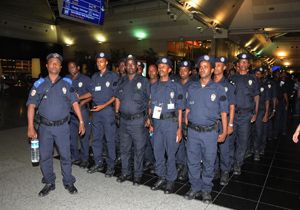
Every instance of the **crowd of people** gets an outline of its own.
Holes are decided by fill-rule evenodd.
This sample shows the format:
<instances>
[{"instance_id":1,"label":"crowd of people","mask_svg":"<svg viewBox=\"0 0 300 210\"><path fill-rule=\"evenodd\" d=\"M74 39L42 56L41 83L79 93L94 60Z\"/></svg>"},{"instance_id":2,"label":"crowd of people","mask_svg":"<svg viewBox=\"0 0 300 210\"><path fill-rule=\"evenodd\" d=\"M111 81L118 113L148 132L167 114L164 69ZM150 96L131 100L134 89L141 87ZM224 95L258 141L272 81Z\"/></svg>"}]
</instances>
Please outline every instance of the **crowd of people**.
<instances>
[{"instance_id":1,"label":"crowd of people","mask_svg":"<svg viewBox=\"0 0 300 210\"><path fill-rule=\"evenodd\" d=\"M237 56L234 73L227 69L228 60L224 57L200 56L195 63L188 60L181 61L178 67L178 75L171 74L174 70L172 61L167 57L160 57L155 64L150 64L147 71L148 77L142 76L143 64L131 55L119 61L114 71L108 70L109 55L103 52L96 54L97 72L90 77L80 73L80 65L75 61L68 61L69 76L59 77L62 66L63 57L56 53L48 54L47 61L48 76L37 80L30 91L27 103L28 109L28 138L33 139L38 138L40 143L40 165L43 176L42 181L45 185L38 196L45 196L56 187L52 156L54 143L58 147L64 186L72 194L77 193L77 189L74 185L75 179L71 172L72 164L87 170L87 173L105 172L105 177L110 178L114 176L116 162L121 161L121 174L116 180L121 183L132 178L135 186L140 185L143 171L149 168L160 178L151 186L151 190L163 189L165 194L175 193L175 179L190 181L191 188L184 196L188 201L201 194L203 202L208 203L212 201L211 193L214 179L219 179L221 185L228 185L229 173L239 176L242 172L241 168L245 158L253 156L254 161L259 161L265 150L266 142L286 134L289 103L286 72L282 71L272 72L268 66L260 66L252 72L250 68L251 55L243 52ZM89 149L91 145L95 165L89 167Z\"/></svg>"}]
</instances>

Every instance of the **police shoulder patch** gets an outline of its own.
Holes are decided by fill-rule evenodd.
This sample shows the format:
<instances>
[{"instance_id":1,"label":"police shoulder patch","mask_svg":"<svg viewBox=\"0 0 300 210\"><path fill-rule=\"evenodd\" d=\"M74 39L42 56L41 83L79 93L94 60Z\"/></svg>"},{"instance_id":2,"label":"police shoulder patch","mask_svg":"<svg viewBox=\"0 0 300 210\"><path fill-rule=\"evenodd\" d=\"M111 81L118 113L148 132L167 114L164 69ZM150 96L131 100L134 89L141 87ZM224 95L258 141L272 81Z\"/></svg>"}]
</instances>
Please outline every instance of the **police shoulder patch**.
<instances>
[{"instance_id":1,"label":"police shoulder patch","mask_svg":"<svg viewBox=\"0 0 300 210\"><path fill-rule=\"evenodd\" d=\"M37 88L46 80L43 78L38 79L40 80L35 81L34 86L36 88Z\"/></svg>"},{"instance_id":2,"label":"police shoulder patch","mask_svg":"<svg viewBox=\"0 0 300 210\"><path fill-rule=\"evenodd\" d=\"M72 80L70 78L64 77L63 80L65 81L70 85L72 85Z\"/></svg>"}]
</instances>

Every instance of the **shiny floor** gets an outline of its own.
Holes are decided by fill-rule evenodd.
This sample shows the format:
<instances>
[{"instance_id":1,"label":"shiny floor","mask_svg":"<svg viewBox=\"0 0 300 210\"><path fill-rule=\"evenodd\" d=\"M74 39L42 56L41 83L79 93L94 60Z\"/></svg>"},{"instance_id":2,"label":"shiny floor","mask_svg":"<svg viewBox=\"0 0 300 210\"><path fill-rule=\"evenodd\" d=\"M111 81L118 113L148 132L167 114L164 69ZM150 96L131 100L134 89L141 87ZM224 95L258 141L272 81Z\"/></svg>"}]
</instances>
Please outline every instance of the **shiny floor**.
<instances>
[{"instance_id":1,"label":"shiny floor","mask_svg":"<svg viewBox=\"0 0 300 210\"><path fill-rule=\"evenodd\" d=\"M140 188L134 188L129 181L125 185L117 183L114 179L105 179L103 174L89 175L77 166L73 166L73 171L78 180L79 190L90 195L88 186L94 189L94 184L90 177L95 179L95 175L99 177L99 193L103 193L100 189L102 185L115 195L103 195L109 198L109 196L117 197L119 199L113 202L122 202L119 204L106 202L105 206L99 207L94 202L100 202L92 195L86 198L87 205L82 205L79 201L75 204L70 197L64 198L65 192L54 192L42 202L49 201L47 208L75 209L80 207L82 209L118 209L118 207L133 209L181 209L185 208L190 209L218 209L223 207L233 209L300 209L300 144L297 145L292 142L291 135L300 118L289 118L289 131L287 136L281 136L277 141L273 140L268 142L265 154L259 162L254 162L251 157L247 159L242 169L242 175L238 176L231 175L229 184L223 187L218 184L219 179L214 181L213 194L213 205L205 205L199 201L202 197L197 198L196 201L185 201L182 196L189 190L189 186L188 182L176 181L176 195L169 196L165 195L161 192L152 192L149 188L158 178L147 170L143 176L143 186ZM16 184L15 180L22 182L23 176L28 179L26 176L39 177L32 186L26 190L26 196L17 202L18 204L14 209L22 209L22 201L28 197L28 199L33 199L37 198L37 192L41 186L39 181L41 175L36 167L32 168L28 168L29 160L25 160L28 152L28 147L16 142L23 142L26 137L26 108L25 104L28 90L22 89L15 89L0 95L0 102L0 141L10 140L5 149L3 147L6 143L2 145L0 156L1 167L0 174L1 189L0 190L0 202L5 209L9 209L14 206L7 199L14 200L14 195L21 190ZM61 206L55 205L50 201L55 201L63 198L66 199L68 203ZM22 169L23 175L11 165L16 165ZM55 168L59 171L59 162L55 160ZM142 199L143 203L136 203L137 198ZM128 188L128 193L122 191L123 187ZM119 165L115 175L119 175L120 171ZM150 205L154 198L157 201ZM33 206L33 209L38 209L38 206ZM117 196L124 196L120 200ZM15 178L9 179L8 175ZM55 197L59 193L59 198ZM29 200L24 202L29 204ZM82 192L80 195L85 197ZM27 205L28 208L33 205ZM131 201L131 205L127 204ZM141 194L145 195L140 197Z\"/></svg>"}]
</instances>

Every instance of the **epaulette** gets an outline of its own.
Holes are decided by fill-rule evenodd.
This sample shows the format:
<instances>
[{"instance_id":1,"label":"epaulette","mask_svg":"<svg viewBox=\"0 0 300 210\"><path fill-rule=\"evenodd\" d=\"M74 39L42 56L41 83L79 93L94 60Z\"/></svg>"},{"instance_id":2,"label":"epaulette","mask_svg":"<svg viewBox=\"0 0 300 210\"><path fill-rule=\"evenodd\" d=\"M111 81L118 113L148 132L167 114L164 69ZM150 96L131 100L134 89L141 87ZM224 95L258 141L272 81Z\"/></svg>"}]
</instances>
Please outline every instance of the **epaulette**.
<instances>
[{"instance_id":1,"label":"epaulette","mask_svg":"<svg viewBox=\"0 0 300 210\"><path fill-rule=\"evenodd\" d=\"M40 78L40 79L34 82L34 87L37 88L46 80L44 78Z\"/></svg>"},{"instance_id":2,"label":"epaulette","mask_svg":"<svg viewBox=\"0 0 300 210\"><path fill-rule=\"evenodd\" d=\"M71 86L72 84L72 80L70 78L66 77L64 77L63 80L70 84Z\"/></svg>"}]
</instances>

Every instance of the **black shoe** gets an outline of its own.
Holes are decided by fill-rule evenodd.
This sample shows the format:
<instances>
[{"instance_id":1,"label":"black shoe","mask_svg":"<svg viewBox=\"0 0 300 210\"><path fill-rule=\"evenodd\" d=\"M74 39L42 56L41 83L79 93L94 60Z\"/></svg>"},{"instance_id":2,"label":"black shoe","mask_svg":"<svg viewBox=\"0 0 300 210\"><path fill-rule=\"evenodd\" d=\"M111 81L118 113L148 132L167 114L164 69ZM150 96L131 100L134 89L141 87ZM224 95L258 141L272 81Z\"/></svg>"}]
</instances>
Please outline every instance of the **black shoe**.
<instances>
[{"instance_id":1,"label":"black shoe","mask_svg":"<svg viewBox=\"0 0 300 210\"><path fill-rule=\"evenodd\" d=\"M155 191L159 189L162 189L166 183L166 180L162 178L159 178L157 182L155 182L153 186L152 185L151 190L154 190Z\"/></svg>"},{"instance_id":2,"label":"black shoe","mask_svg":"<svg viewBox=\"0 0 300 210\"><path fill-rule=\"evenodd\" d=\"M241 167L236 165L235 167L234 165L233 174L236 175L241 175Z\"/></svg>"},{"instance_id":3,"label":"black shoe","mask_svg":"<svg viewBox=\"0 0 300 210\"><path fill-rule=\"evenodd\" d=\"M118 156L115 161L115 165L120 165L121 163L121 158L122 157Z\"/></svg>"},{"instance_id":4,"label":"black shoe","mask_svg":"<svg viewBox=\"0 0 300 210\"><path fill-rule=\"evenodd\" d=\"M106 174L105 172L105 177L110 178L114 175L115 171L114 169L107 169Z\"/></svg>"},{"instance_id":5,"label":"black shoe","mask_svg":"<svg viewBox=\"0 0 300 210\"><path fill-rule=\"evenodd\" d=\"M179 172L178 176L178 180L183 181L187 180L187 168L186 167L182 168L183 169Z\"/></svg>"},{"instance_id":6,"label":"black shoe","mask_svg":"<svg viewBox=\"0 0 300 210\"><path fill-rule=\"evenodd\" d=\"M139 186L141 183L141 177L135 177L133 181L133 185L135 186Z\"/></svg>"},{"instance_id":7,"label":"black shoe","mask_svg":"<svg viewBox=\"0 0 300 210\"><path fill-rule=\"evenodd\" d=\"M92 166L89 170L86 171L91 174L97 172L103 172L104 168L102 165L96 165Z\"/></svg>"},{"instance_id":8,"label":"black shoe","mask_svg":"<svg viewBox=\"0 0 300 210\"><path fill-rule=\"evenodd\" d=\"M245 155L245 159L250 157L254 154L250 151L247 151Z\"/></svg>"},{"instance_id":9,"label":"black shoe","mask_svg":"<svg viewBox=\"0 0 300 210\"><path fill-rule=\"evenodd\" d=\"M207 204L210 204L212 201L211 193L209 192L202 192L202 201Z\"/></svg>"},{"instance_id":10,"label":"black shoe","mask_svg":"<svg viewBox=\"0 0 300 210\"><path fill-rule=\"evenodd\" d=\"M43 188L39 193L39 195L38 193L39 197L43 197L49 194L49 192L55 190L55 184L46 184Z\"/></svg>"},{"instance_id":11,"label":"black shoe","mask_svg":"<svg viewBox=\"0 0 300 210\"><path fill-rule=\"evenodd\" d=\"M227 172L223 172L220 179L220 185L222 185L223 186L228 184L229 178L229 173Z\"/></svg>"},{"instance_id":12,"label":"black shoe","mask_svg":"<svg viewBox=\"0 0 300 210\"><path fill-rule=\"evenodd\" d=\"M64 186L66 190L69 190L67 191L71 194L77 194L78 192L77 188L73 185L75 184L70 184L72 185L66 185Z\"/></svg>"},{"instance_id":13,"label":"black shoe","mask_svg":"<svg viewBox=\"0 0 300 210\"><path fill-rule=\"evenodd\" d=\"M215 179L219 179L221 177L220 170L216 170L218 171L215 171L213 180L214 179L215 181Z\"/></svg>"},{"instance_id":14,"label":"black shoe","mask_svg":"<svg viewBox=\"0 0 300 210\"><path fill-rule=\"evenodd\" d=\"M262 156L265 154L265 151L263 150L258 154Z\"/></svg>"},{"instance_id":15,"label":"black shoe","mask_svg":"<svg viewBox=\"0 0 300 210\"><path fill-rule=\"evenodd\" d=\"M165 194L171 194L175 192L175 183L173 182L168 181L166 185L166 187L164 191Z\"/></svg>"},{"instance_id":16,"label":"black shoe","mask_svg":"<svg viewBox=\"0 0 300 210\"><path fill-rule=\"evenodd\" d=\"M79 167L84 169L87 168L89 163L87 162L89 161L82 161L79 166Z\"/></svg>"},{"instance_id":17,"label":"black shoe","mask_svg":"<svg viewBox=\"0 0 300 210\"><path fill-rule=\"evenodd\" d=\"M191 190L193 189L190 189L184 196L185 199L190 200L194 199L198 196L200 196L200 192L195 192Z\"/></svg>"},{"instance_id":18,"label":"black shoe","mask_svg":"<svg viewBox=\"0 0 300 210\"><path fill-rule=\"evenodd\" d=\"M260 156L257 152L255 155L254 153L254 161L260 161Z\"/></svg>"},{"instance_id":19,"label":"black shoe","mask_svg":"<svg viewBox=\"0 0 300 210\"><path fill-rule=\"evenodd\" d=\"M129 180L131 176L129 175L121 175L117 178L117 182L121 183L127 180Z\"/></svg>"},{"instance_id":20,"label":"black shoe","mask_svg":"<svg viewBox=\"0 0 300 210\"><path fill-rule=\"evenodd\" d=\"M153 164L149 161L148 161L144 164L143 169L143 171L146 171L152 168L153 168Z\"/></svg>"},{"instance_id":21,"label":"black shoe","mask_svg":"<svg viewBox=\"0 0 300 210\"><path fill-rule=\"evenodd\" d=\"M75 165L80 166L81 162L81 160L76 160L71 162L73 163L71 164Z\"/></svg>"}]
</instances>

